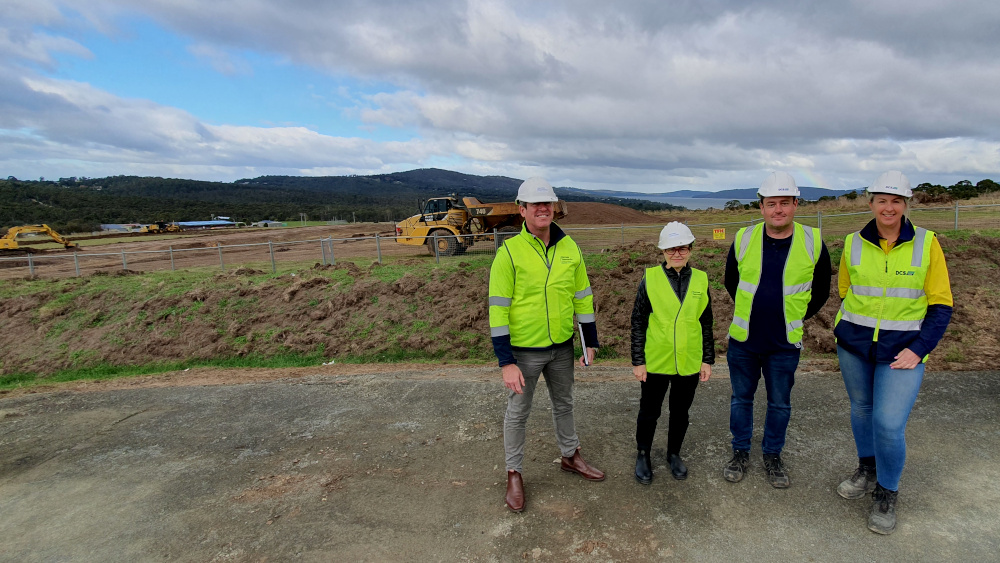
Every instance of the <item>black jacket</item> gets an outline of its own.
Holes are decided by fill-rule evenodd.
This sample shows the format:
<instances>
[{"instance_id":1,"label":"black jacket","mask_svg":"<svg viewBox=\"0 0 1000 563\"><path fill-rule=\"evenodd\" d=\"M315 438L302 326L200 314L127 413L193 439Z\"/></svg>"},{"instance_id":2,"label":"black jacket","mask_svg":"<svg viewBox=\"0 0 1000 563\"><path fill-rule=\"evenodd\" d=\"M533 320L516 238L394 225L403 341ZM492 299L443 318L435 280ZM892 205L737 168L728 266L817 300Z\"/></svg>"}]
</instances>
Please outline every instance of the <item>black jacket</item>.
<instances>
[{"instance_id":1,"label":"black jacket","mask_svg":"<svg viewBox=\"0 0 1000 563\"><path fill-rule=\"evenodd\" d=\"M646 334L652 309L645 284L645 276L639 284L631 317L631 350L632 364L636 366L646 364L644 351L646 340ZM702 363L713 365L715 358L715 350L713 332L713 319L711 297L709 292L709 302L699 319L701 325L703 346ZM672 288L682 302L686 295L691 276L691 266L686 266L678 273L674 268L668 268L665 262L660 265L664 270Z\"/></svg>"}]
</instances>

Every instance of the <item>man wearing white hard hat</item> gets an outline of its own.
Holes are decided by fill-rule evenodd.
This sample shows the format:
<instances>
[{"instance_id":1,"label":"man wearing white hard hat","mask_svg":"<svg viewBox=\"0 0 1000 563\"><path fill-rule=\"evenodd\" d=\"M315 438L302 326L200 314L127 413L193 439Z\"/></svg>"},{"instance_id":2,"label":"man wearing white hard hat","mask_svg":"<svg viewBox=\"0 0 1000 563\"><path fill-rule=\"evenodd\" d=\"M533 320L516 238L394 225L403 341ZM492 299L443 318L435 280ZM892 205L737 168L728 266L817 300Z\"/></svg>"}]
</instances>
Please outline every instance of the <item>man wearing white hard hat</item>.
<instances>
[{"instance_id":1,"label":"man wearing white hard hat","mask_svg":"<svg viewBox=\"0 0 1000 563\"><path fill-rule=\"evenodd\" d=\"M668 223L661 231L658 246L662 251L664 260L661 264L646 269L638 287L631 318L631 354L633 374L640 383L641 394L636 425L637 458L634 477L640 484L650 484L653 476L650 452L665 396L670 390L667 447L667 461L674 479L685 480L689 472L679 453L689 424L689 411L698 383L708 381L715 358L712 310L707 273L688 265L695 238L687 226L676 221Z\"/></svg>"},{"instance_id":2,"label":"man wearing white hard hat","mask_svg":"<svg viewBox=\"0 0 1000 563\"><path fill-rule=\"evenodd\" d=\"M866 192L874 216L864 228L846 237L838 275L839 289L843 301L834 329L841 372L851 404L851 426L859 462L854 474L838 485L837 494L847 499L860 499L873 492L868 524L869 529L880 534L891 534L896 526L896 504L898 488L906 457L905 427L922 383L925 361L943 336L952 316L953 300L945 258L934 232L914 226L907 216L908 203L912 193L909 180L900 171L889 171L879 176Z\"/></svg>"},{"instance_id":3,"label":"man wearing white hard hat","mask_svg":"<svg viewBox=\"0 0 1000 563\"><path fill-rule=\"evenodd\" d=\"M591 365L598 343L592 293L582 253L574 241L553 222L554 204L558 199L552 186L542 178L529 178L519 186L517 200L523 221L521 233L504 241L492 264L489 283L489 317L492 341L508 396L504 425L504 442L508 480L505 503L512 511L521 512L525 504L522 474L527 421L535 388L540 376L544 375L551 402L556 439L562 455L561 469L592 481L603 481L604 473L586 463L579 452L580 443L575 426L573 396L575 314L583 335L581 365Z\"/></svg>"},{"instance_id":4,"label":"man wearing white hard hat","mask_svg":"<svg viewBox=\"0 0 1000 563\"><path fill-rule=\"evenodd\" d=\"M742 480L749 464L753 423L754 394L762 377L767 391L767 407L761 446L764 466L768 482L775 488L790 487L788 472L781 457L791 413L790 395L802 345L803 321L816 314L828 299L832 274L829 254L818 230L793 221L800 193L793 178L785 172L774 172L765 179L758 191L763 222L738 230L727 260L725 285L735 304L727 354L732 390L730 416L733 456L723 469L726 481L737 482Z\"/></svg>"}]
</instances>

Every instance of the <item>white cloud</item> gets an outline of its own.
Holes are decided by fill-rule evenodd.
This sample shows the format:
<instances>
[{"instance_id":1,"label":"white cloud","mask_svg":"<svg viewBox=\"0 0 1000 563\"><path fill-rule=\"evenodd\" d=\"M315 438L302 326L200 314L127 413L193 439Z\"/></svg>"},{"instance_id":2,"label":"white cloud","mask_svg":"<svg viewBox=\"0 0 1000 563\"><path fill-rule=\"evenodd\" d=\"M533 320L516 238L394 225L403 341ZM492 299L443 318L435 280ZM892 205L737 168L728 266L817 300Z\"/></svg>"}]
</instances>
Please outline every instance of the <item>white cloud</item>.
<instances>
[{"instance_id":1,"label":"white cloud","mask_svg":"<svg viewBox=\"0 0 1000 563\"><path fill-rule=\"evenodd\" d=\"M999 3L979 1L881 0L817 4L781 0L752 2L713 0L683 3L497 0L292 1L98 0L70 2L16 0L0 22L0 70L10 72L0 83L1 146L28 164L34 147L44 146L64 162L106 162L111 166L191 166L191 174L243 175L255 167L313 174L333 170L380 172L454 158L473 173L550 174L577 185L653 188L697 186L708 189L756 183L767 169L805 169L833 184L866 183L874 171L894 167L920 174L984 177L1000 175L1000 108L993 93L1000 87ZM367 95L341 90L337 99L356 106L346 111L372 127L418 132L405 144L327 136L299 127L260 128L205 124L184 111L141 100L123 99L84 84L46 78L24 68L28 64L53 67L53 52L92 56L67 30L86 24L106 34L134 15L147 17L191 40L188 50L225 75L250 76L253 70L238 53L259 52L335 75L392 85L391 90Z\"/></svg>"}]
</instances>

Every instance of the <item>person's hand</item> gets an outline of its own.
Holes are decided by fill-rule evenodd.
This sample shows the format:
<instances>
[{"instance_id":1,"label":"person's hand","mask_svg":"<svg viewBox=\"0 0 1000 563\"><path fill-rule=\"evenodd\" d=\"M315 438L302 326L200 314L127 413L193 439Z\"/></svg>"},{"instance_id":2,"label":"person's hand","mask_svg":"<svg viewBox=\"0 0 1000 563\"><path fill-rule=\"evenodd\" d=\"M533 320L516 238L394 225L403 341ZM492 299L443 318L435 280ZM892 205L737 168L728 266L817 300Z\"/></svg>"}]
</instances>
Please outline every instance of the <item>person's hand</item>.
<instances>
[{"instance_id":1,"label":"person's hand","mask_svg":"<svg viewBox=\"0 0 1000 563\"><path fill-rule=\"evenodd\" d=\"M633 366L633 374L637 380L641 382L645 382L647 378L647 369L645 365L640 365L638 366Z\"/></svg>"},{"instance_id":2,"label":"person's hand","mask_svg":"<svg viewBox=\"0 0 1000 563\"><path fill-rule=\"evenodd\" d=\"M588 361L586 364L584 361L584 355L582 355L579 361L580 367L586 367L587 364L593 365L596 352L595 348L585 347L583 354L585 354Z\"/></svg>"},{"instance_id":3,"label":"person's hand","mask_svg":"<svg viewBox=\"0 0 1000 563\"><path fill-rule=\"evenodd\" d=\"M502 375L505 387L517 394L522 394L523 390L522 389L525 383L521 370L516 364L509 364L502 367Z\"/></svg>"},{"instance_id":4,"label":"person's hand","mask_svg":"<svg viewBox=\"0 0 1000 563\"><path fill-rule=\"evenodd\" d=\"M712 369L711 365L702 362L699 377L700 382L707 382L710 378Z\"/></svg>"},{"instance_id":5,"label":"person's hand","mask_svg":"<svg viewBox=\"0 0 1000 563\"><path fill-rule=\"evenodd\" d=\"M906 348L894 357L897 360L890 364L890 369L914 369L920 362L920 357L918 356L908 348Z\"/></svg>"}]
</instances>

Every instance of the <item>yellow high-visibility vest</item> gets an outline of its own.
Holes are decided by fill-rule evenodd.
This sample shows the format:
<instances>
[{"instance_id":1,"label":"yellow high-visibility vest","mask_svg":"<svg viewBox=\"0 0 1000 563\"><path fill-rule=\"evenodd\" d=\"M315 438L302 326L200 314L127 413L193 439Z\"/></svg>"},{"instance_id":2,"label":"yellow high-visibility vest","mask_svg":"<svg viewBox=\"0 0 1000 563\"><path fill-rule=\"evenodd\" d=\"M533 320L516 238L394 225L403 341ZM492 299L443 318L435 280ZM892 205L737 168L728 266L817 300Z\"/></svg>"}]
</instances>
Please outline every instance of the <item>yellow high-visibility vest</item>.
<instances>
[{"instance_id":1,"label":"yellow high-visibility vest","mask_svg":"<svg viewBox=\"0 0 1000 563\"><path fill-rule=\"evenodd\" d=\"M783 316L788 343L795 344L802 342L803 322L810 299L814 271L821 252L822 240L818 229L794 222L792 240L783 273ZM760 224L740 229L735 238L734 247L739 268L739 283L735 299L734 317L729 330L729 336L744 343L748 337L750 315L754 297L761 277L764 232L765 224Z\"/></svg>"},{"instance_id":2,"label":"yellow high-visibility vest","mask_svg":"<svg viewBox=\"0 0 1000 563\"><path fill-rule=\"evenodd\" d=\"M652 309L648 324L644 351L647 371L651 373L675 375L692 375L700 372L703 354L700 318L709 302L707 273L692 267L688 288L683 301L678 298L662 266L656 266L645 269L645 287Z\"/></svg>"}]
</instances>

